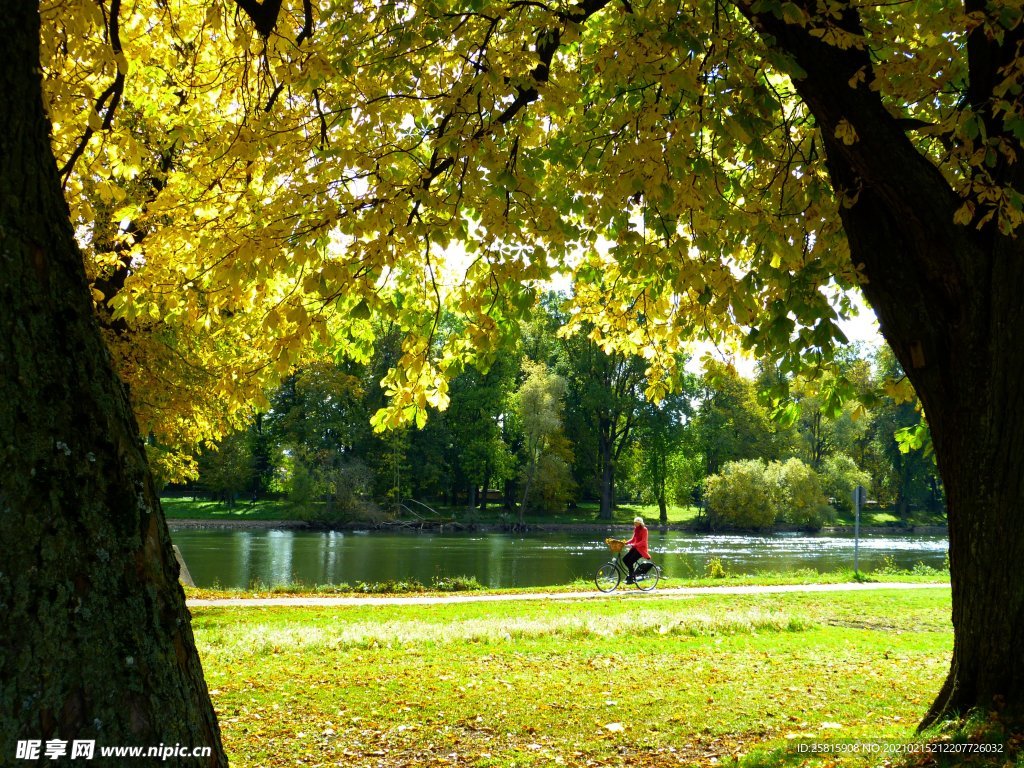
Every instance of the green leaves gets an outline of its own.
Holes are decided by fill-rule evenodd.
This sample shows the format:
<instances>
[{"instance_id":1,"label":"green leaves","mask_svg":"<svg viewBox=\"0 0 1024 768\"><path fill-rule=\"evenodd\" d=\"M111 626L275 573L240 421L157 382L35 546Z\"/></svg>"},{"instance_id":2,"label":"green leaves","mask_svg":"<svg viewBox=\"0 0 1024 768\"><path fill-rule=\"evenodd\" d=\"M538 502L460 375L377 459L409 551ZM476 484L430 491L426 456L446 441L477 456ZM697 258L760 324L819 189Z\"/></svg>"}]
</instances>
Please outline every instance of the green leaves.
<instances>
[{"instance_id":1,"label":"green leaves","mask_svg":"<svg viewBox=\"0 0 1024 768\"><path fill-rule=\"evenodd\" d=\"M934 450L929 429L923 420L918 424L901 428L894 433L894 437L901 453L906 454L916 451L922 451L925 456L933 456Z\"/></svg>"},{"instance_id":2,"label":"green leaves","mask_svg":"<svg viewBox=\"0 0 1024 768\"><path fill-rule=\"evenodd\" d=\"M683 13L675 3L654 2L625 14L596 3L570 24L542 3L475 2L459 10L439 2L407 7L337 2L297 48L299 7L265 40L242 14L225 14L223 3L175 4L172 12L147 1L121 11L122 50L112 51L96 3L47 1L42 4L44 77L59 163L71 156L86 127L98 132L100 113L88 108L116 76L125 78L125 100L108 131L86 144L66 188L74 223L84 233L91 276L108 277L127 253L132 272L112 302L137 334L173 339L180 361L156 378L129 348L117 350L132 388L167 388L162 407L142 418L159 433L179 440L181 416L202 407L209 433L296 365L319 355L367 356L377 320L405 335L400 371L386 378L391 403L375 418L375 428L423 421L427 408L445 405L441 383L467 363L486 360L532 310L541 287L556 276L574 281L566 329L593 328L603 347L646 357L651 396L660 396L680 354L697 335L721 343L737 338L789 374L824 364L844 340L835 323L840 291L857 283L815 122L792 84L807 75L784 50L757 37L736 9L701 0ZM810 15L800 3L759 0L753 10L809 30L830 45L870 45L876 70L852 74L850 97L872 89L936 130L912 138L961 185L964 201L955 221L1014 232L1022 218L1021 194L986 180L994 162L1009 162L1014 142L988 135L987 121L958 104L965 70L956 39L966 20L948 8L875 5L861 8L865 40L843 38L828 12ZM1020 134L1019 86L1008 71L996 94L1009 135ZM207 404L191 404L178 394L199 369ZM849 117L834 127L834 138L851 148L861 140ZM455 317L458 332L440 334L441 316ZM128 217L132 241L117 232ZM952 154L940 138L955 137Z\"/></svg>"}]
</instances>

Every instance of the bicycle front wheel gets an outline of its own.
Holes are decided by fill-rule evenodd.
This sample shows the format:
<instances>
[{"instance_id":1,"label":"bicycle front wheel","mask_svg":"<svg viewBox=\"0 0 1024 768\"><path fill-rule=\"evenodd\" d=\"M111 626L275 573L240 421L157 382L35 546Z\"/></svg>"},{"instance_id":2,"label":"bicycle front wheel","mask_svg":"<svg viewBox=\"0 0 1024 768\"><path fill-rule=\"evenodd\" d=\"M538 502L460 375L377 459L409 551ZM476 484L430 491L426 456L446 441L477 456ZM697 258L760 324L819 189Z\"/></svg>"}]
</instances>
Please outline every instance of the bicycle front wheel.
<instances>
[{"instance_id":1,"label":"bicycle front wheel","mask_svg":"<svg viewBox=\"0 0 1024 768\"><path fill-rule=\"evenodd\" d=\"M653 590L657 585L661 578L661 570L659 566L653 565L650 570L644 574L637 577L635 582L638 589L645 592Z\"/></svg>"},{"instance_id":2,"label":"bicycle front wheel","mask_svg":"<svg viewBox=\"0 0 1024 768\"><path fill-rule=\"evenodd\" d=\"M620 582L621 576L618 570L613 563L606 563L599 568L595 577L595 582L599 591L606 593L614 591L618 586Z\"/></svg>"}]
</instances>

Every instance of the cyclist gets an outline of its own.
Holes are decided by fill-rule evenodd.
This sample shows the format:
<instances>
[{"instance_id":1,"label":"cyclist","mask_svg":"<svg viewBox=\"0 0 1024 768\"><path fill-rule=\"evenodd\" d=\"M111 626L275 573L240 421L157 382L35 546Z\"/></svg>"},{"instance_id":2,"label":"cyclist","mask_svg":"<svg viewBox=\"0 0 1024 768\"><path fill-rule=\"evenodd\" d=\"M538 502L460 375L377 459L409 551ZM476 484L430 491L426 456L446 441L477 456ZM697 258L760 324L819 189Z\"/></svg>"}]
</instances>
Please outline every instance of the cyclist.
<instances>
[{"instance_id":1,"label":"cyclist","mask_svg":"<svg viewBox=\"0 0 1024 768\"><path fill-rule=\"evenodd\" d=\"M629 574L625 583L630 584L635 582L635 563L642 558L650 559L648 548L648 530L644 524L643 517L634 517L634 528L633 537L624 544L631 547L627 554L623 557L623 562L628 569Z\"/></svg>"}]
</instances>

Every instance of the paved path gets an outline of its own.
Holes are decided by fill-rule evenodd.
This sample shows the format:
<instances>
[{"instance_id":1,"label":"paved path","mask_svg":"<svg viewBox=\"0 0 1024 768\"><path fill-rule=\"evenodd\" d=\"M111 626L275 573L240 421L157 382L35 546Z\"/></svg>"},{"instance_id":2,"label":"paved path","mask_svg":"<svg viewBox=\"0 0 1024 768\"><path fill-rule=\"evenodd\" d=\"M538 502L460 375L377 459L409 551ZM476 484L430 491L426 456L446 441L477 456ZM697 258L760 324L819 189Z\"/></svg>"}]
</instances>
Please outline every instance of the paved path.
<instances>
[{"instance_id":1,"label":"paved path","mask_svg":"<svg viewBox=\"0 0 1024 768\"><path fill-rule=\"evenodd\" d=\"M892 583L855 583L755 586L686 587L657 589L653 592L643 593L635 589L619 590L609 595L593 590L582 592L490 594L462 594L438 596L387 596L317 597L297 596L291 597L192 599L187 600L188 607L325 607L379 605L429 605L453 603L553 600L573 600L618 597L644 598L689 597L713 594L740 595L756 594L833 592L848 591L870 591L884 589L950 589L946 583Z\"/></svg>"}]
</instances>

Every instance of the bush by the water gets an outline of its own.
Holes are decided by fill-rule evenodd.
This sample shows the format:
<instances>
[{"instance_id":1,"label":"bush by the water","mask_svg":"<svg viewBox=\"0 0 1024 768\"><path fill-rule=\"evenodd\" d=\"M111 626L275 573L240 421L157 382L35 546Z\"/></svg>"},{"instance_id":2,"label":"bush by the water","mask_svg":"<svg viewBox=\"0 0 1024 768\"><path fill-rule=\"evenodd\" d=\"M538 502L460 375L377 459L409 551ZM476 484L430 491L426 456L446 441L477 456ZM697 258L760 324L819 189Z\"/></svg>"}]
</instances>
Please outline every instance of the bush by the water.
<instances>
[{"instance_id":1,"label":"bush by the water","mask_svg":"<svg viewBox=\"0 0 1024 768\"><path fill-rule=\"evenodd\" d=\"M752 459L726 463L719 474L708 477L705 483L705 499L711 524L755 529L770 528L775 522L779 507L778 491L770 485L766 475L767 465L763 460Z\"/></svg>"},{"instance_id":2,"label":"bush by the water","mask_svg":"<svg viewBox=\"0 0 1024 768\"><path fill-rule=\"evenodd\" d=\"M373 473L363 462L356 460L345 460L311 467L299 461L293 461L288 498L299 510L297 517L311 522L330 523L373 518L379 510L369 496L373 481Z\"/></svg>"},{"instance_id":3,"label":"bush by the water","mask_svg":"<svg viewBox=\"0 0 1024 768\"><path fill-rule=\"evenodd\" d=\"M706 563L705 575L709 578L719 579L727 577L727 572L720 558L712 558Z\"/></svg>"},{"instance_id":4,"label":"bush by the water","mask_svg":"<svg viewBox=\"0 0 1024 768\"><path fill-rule=\"evenodd\" d=\"M429 586L415 579L403 580L388 580L380 582L365 583L361 582L356 584L353 591L369 594L399 594L418 593L430 591L441 592L454 592L482 590L483 586L472 576L435 576Z\"/></svg>"},{"instance_id":5,"label":"bush by the water","mask_svg":"<svg viewBox=\"0 0 1024 768\"><path fill-rule=\"evenodd\" d=\"M705 498L710 523L714 526L754 529L766 529L777 523L785 523L815 530L834 518L834 511L828 504L818 475L808 466L794 457L785 462L766 463L756 459L725 463L720 473L709 477L705 485Z\"/></svg>"},{"instance_id":6,"label":"bush by the water","mask_svg":"<svg viewBox=\"0 0 1024 768\"><path fill-rule=\"evenodd\" d=\"M784 462L773 462L766 467L766 479L777 491L779 498L779 505L776 521L809 529L820 529L825 522L832 522L835 518L835 511L829 505L822 488L819 476L812 468L794 457Z\"/></svg>"}]
</instances>

